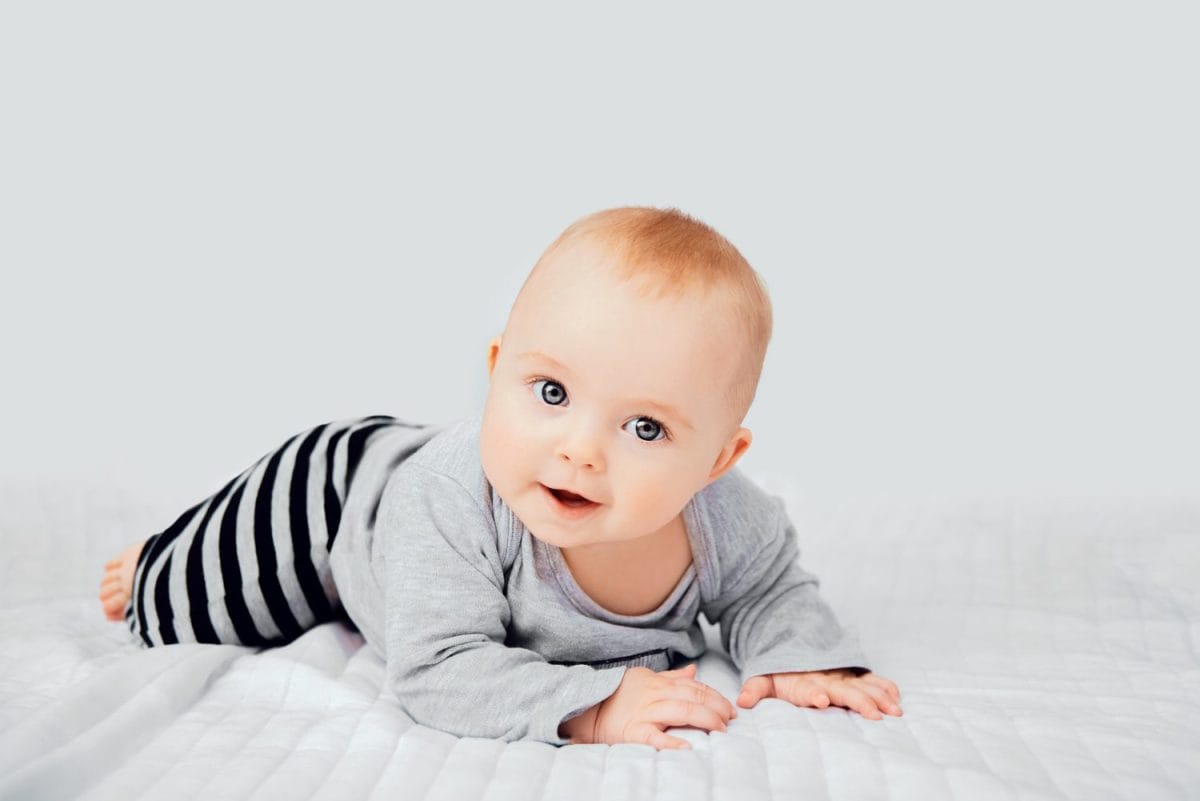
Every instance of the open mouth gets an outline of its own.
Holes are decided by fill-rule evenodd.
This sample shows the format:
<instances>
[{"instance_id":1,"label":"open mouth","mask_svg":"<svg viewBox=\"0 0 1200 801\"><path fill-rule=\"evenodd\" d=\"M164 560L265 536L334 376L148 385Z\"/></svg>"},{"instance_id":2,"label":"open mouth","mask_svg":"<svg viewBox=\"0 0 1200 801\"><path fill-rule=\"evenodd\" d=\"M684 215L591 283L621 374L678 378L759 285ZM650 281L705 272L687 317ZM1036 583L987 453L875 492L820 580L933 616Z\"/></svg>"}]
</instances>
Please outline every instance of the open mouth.
<instances>
[{"instance_id":1,"label":"open mouth","mask_svg":"<svg viewBox=\"0 0 1200 801\"><path fill-rule=\"evenodd\" d=\"M551 488L543 484L543 488L553 501L562 511L575 510L584 511L599 506L600 504L585 497L564 489Z\"/></svg>"},{"instance_id":2,"label":"open mouth","mask_svg":"<svg viewBox=\"0 0 1200 801\"><path fill-rule=\"evenodd\" d=\"M547 487L550 491L558 500L571 507L580 507L595 503L595 502L583 496L575 494L565 490L551 488Z\"/></svg>"}]
</instances>

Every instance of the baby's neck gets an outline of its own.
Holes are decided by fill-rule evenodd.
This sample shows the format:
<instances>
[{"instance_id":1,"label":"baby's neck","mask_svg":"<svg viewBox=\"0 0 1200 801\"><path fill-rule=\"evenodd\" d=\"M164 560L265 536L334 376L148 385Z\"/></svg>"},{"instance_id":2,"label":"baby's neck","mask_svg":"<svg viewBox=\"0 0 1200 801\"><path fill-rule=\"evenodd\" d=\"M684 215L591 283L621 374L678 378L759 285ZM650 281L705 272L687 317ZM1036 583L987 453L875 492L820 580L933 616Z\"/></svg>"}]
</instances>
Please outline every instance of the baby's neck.
<instances>
[{"instance_id":1,"label":"baby's neck","mask_svg":"<svg viewBox=\"0 0 1200 801\"><path fill-rule=\"evenodd\" d=\"M563 556L569 565L588 563L593 565L610 564L617 565L629 559L646 556L661 550L665 544L680 536L686 539L686 530L681 513L661 528L639 537L622 540L589 543L561 548Z\"/></svg>"},{"instance_id":2,"label":"baby's neck","mask_svg":"<svg viewBox=\"0 0 1200 801\"><path fill-rule=\"evenodd\" d=\"M562 555L578 587L601 607L617 614L643 615L659 607L677 586L694 560L682 516L661 529L649 535L630 540L590 544L562 550Z\"/></svg>"}]
</instances>

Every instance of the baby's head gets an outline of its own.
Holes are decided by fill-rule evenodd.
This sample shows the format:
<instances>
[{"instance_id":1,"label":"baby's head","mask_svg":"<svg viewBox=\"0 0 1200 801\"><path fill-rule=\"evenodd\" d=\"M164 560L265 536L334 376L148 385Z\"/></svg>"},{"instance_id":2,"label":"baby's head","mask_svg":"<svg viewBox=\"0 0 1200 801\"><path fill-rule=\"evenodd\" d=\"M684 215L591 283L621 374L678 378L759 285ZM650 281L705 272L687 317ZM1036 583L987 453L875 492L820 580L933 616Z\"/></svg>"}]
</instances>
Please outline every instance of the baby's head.
<instances>
[{"instance_id":1,"label":"baby's head","mask_svg":"<svg viewBox=\"0 0 1200 801\"><path fill-rule=\"evenodd\" d=\"M488 358L490 381L481 428L481 460L488 482L533 535L560 547L638 538L669 526L695 493L728 471L751 444L751 432L741 425L753 399L772 330L771 305L763 283L735 247L710 227L674 209L627 207L601 211L574 222L544 252L519 291L502 334L490 343ZM566 515L545 487L569 490L599 503L584 514Z\"/></svg>"}]
</instances>

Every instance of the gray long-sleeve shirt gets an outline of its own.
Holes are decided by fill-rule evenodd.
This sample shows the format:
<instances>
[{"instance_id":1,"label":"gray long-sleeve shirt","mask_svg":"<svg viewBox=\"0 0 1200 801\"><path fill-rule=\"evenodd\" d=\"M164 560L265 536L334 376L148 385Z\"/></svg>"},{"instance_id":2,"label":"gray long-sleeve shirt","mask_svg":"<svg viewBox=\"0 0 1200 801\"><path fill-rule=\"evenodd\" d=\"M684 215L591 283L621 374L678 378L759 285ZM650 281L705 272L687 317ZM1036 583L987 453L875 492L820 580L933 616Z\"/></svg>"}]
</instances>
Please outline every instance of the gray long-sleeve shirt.
<instances>
[{"instance_id":1,"label":"gray long-sleeve shirt","mask_svg":"<svg viewBox=\"0 0 1200 801\"><path fill-rule=\"evenodd\" d=\"M866 666L855 635L843 629L818 593L818 579L799 566L797 537L780 498L767 494L735 467L694 495L682 511L694 561L661 607L641 616L617 615L598 605L577 586L558 548L535 538L492 489L482 470L478 443L482 412L448 427L389 431L372 440L357 470L330 560L341 603L370 646L385 660L389 687L407 713L418 723L458 735L567 744L558 733L559 724L607 698L618 688L626 668L640 665L659 672L696 658L706 649L698 614L719 625L721 640L744 679L759 674Z\"/></svg>"}]
</instances>

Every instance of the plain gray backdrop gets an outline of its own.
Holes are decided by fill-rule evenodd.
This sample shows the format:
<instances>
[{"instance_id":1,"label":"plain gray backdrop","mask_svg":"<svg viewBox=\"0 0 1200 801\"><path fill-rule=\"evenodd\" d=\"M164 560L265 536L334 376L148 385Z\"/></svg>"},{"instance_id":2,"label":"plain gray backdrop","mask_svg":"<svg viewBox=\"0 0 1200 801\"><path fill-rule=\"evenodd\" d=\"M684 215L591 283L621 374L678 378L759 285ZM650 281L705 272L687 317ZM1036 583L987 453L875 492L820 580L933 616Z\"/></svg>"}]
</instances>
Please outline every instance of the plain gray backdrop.
<instances>
[{"instance_id":1,"label":"plain gray backdrop","mask_svg":"<svg viewBox=\"0 0 1200 801\"><path fill-rule=\"evenodd\" d=\"M754 472L783 474L806 492L1168 492L1198 488L1197 280L1200 209L1197 14L1191 4L827 4L821 8L641 4L444 6L414 10L339 4L6 4L0 11L0 226L3 476L92 478L202 498L299 429L337 418L384 413L415 421L449 422L480 409L487 389L485 353L528 269L561 229L584 213L619 204L675 206L715 226L749 258L771 290L777 326L748 423L756 440L741 464Z\"/></svg>"}]
</instances>

